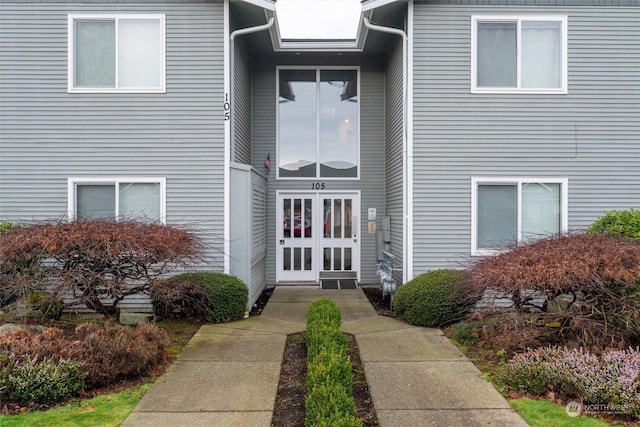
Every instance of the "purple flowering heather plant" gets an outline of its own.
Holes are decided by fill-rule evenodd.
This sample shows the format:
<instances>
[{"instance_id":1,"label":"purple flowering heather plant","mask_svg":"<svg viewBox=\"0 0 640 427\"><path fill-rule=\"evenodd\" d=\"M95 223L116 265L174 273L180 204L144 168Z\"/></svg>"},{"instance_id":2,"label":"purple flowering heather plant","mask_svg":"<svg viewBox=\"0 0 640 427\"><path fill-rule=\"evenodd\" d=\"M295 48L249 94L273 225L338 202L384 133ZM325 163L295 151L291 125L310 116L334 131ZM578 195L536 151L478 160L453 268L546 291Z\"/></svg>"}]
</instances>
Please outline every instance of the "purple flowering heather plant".
<instances>
[{"instance_id":1,"label":"purple flowering heather plant","mask_svg":"<svg viewBox=\"0 0 640 427\"><path fill-rule=\"evenodd\" d=\"M546 347L529 350L515 356L506 364L502 379L516 390L542 395L549 391L559 392L583 400L586 404L601 405L612 408L617 412L640 419L640 350L631 348L625 350L608 352L599 357L583 349L562 349L555 347Z\"/></svg>"}]
</instances>

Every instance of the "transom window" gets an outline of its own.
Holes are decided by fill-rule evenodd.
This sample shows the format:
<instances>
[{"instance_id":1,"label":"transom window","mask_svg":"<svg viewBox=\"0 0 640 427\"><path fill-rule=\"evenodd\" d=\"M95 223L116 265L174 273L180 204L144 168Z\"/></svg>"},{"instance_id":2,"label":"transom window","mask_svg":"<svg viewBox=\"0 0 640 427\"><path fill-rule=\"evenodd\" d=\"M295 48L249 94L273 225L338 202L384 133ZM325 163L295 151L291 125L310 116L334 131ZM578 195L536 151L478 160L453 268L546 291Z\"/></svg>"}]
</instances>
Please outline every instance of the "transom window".
<instances>
[{"instance_id":1,"label":"transom window","mask_svg":"<svg viewBox=\"0 0 640 427\"><path fill-rule=\"evenodd\" d=\"M472 255L492 254L518 242L524 242L565 231L567 227L567 180L555 178L535 179L489 178L472 178Z\"/></svg>"},{"instance_id":2,"label":"transom window","mask_svg":"<svg viewBox=\"0 0 640 427\"><path fill-rule=\"evenodd\" d=\"M114 179L102 178L68 178L68 192L69 220L75 220L124 219L165 223L165 192L166 182L165 178L118 178Z\"/></svg>"},{"instance_id":3,"label":"transom window","mask_svg":"<svg viewBox=\"0 0 640 427\"><path fill-rule=\"evenodd\" d=\"M357 69L278 69L278 178L359 178L359 108L358 103L359 83L359 73Z\"/></svg>"},{"instance_id":4,"label":"transom window","mask_svg":"<svg viewBox=\"0 0 640 427\"><path fill-rule=\"evenodd\" d=\"M472 16L472 92L504 93L509 92L557 93L567 93L567 18L563 16L543 16L534 15L524 17L502 16Z\"/></svg>"},{"instance_id":5,"label":"transom window","mask_svg":"<svg viewBox=\"0 0 640 427\"><path fill-rule=\"evenodd\" d=\"M165 16L161 14L150 15L144 14L101 15L69 15L68 20L69 38L68 42L69 82L69 92L165 92Z\"/></svg>"}]
</instances>

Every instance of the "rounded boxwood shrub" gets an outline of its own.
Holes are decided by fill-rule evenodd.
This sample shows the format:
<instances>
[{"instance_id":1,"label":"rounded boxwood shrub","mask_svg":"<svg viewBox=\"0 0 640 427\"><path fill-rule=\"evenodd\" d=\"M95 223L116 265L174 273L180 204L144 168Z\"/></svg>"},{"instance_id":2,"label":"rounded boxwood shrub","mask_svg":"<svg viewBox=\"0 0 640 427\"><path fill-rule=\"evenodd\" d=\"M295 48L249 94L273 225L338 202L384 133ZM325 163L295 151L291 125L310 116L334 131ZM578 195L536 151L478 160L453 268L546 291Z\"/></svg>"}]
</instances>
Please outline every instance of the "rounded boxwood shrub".
<instances>
[{"instance_id":1,"label":"rounded boxwood shrub","mask_svg":"<svg viewBox=\"0 0 640 427\"><path fill-rule=\"evenodd\" d=\"M478 299L478 293L465 286L464 282L468 277L467 273L451 269L443 269L429 272L416 277L399 288L396 294L394 302L394 311L397 316L404 319L411 324L416 325L434 327L441 326L447 323L458 320L472 307Z\"/></svg>"},{"instance_id":2,"label":"rounded boxwood shrub","mask_svg":"<svg viewBox=\"0 0 640 427\"><path fill-rule=\"evenodd\" d=\"M243 318L248 301L248 288L243 282L234 276L221 273L211 272L197 272L193 273L186 273L175 276L169 279L170 283L178 287L187 287L191 289L190 294L194 292L192 291L194 283L204 296L206 305L208 309L207 318L213 322L225 322L230 320Z\"/></svg>"},{"instance_id":3,"label":"rounded boxwood shrub","mask_svg":"<svg viewBox=\"0 0 640 427\"><path fill-rule=\"evenodd\" d=\"M625 210L616 210L608 211L601 217L596 220L588 229L588 234L603 234L615 237L622 238L640 243L640 209L632 209Z\"/></svg>"}]
</instances>

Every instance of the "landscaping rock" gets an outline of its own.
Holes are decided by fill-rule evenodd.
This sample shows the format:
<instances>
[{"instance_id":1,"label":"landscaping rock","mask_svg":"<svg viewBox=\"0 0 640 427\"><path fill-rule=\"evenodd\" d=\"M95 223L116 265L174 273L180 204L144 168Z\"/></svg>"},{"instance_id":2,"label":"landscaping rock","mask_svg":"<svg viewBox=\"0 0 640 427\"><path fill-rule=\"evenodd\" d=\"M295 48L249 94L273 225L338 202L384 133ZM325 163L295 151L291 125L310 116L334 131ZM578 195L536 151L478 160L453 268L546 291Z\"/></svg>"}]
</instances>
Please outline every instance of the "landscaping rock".
<instances>
[{"instance_id":1,"label":"landscaping rock","mask_svg":"<svg viewBox=\"0 0 640 427\"><path fill-rule=\"evenodd\" d=\"M151 321L154 315L150 313L141 313L125 312L121 312L119 320L121 324L126 325L136 325L140 323L145 323Z\"/></svg>"}]
</instances>

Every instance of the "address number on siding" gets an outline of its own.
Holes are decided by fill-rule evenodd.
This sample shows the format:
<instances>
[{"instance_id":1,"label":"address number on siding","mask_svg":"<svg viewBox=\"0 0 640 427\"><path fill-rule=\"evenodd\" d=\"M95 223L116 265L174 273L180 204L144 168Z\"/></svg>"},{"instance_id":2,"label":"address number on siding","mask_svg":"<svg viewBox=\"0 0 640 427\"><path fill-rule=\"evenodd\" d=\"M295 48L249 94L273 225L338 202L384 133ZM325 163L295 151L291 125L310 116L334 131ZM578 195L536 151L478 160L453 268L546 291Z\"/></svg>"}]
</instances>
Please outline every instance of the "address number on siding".
<instances>
[{"instance_id":1,"label":"address number on siding","mask_svg":"<svg viewBox=\"0 0 640 427\"><path fill-rule=\"evenodd\" d=\"M312 189L315 190L324 190L325 188L325 183L323 182L316 182L312 183Z\"/></svg>"}]
</instances>

